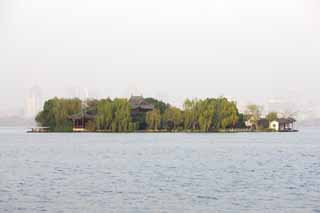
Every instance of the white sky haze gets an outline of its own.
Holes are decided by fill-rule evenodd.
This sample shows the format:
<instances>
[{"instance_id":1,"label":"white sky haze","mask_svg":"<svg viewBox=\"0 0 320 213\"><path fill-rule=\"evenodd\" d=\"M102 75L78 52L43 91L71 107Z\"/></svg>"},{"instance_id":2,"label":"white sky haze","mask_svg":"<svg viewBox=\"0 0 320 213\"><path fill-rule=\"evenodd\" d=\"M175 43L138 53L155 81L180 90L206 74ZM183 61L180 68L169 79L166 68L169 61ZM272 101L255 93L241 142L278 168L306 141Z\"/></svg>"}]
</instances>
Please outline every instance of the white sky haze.
<instances>
[{"instance_id":1,"label":"white sky haze","mask_svg":"<svg viewBox=\"0 0 320 213\"><path fill-rule=\"evenodd\" d=\"M1 101L0 112L21 108L28 89L36 84L41 87L46 98L57 96L66 96L69 88L87 87L92 96L101 97L127 96L131 93L141 93L145 96L156 96L179 106L186 97L210 97L223 95L237 99L241 103L255 102L264 103L271 99L282 98L297 102L300 107L308 107L320 114L320 83L320 0L194 0L164 0L160 1L146 0L120 0L114 1L94 0L0 0L0 95Z\"/></svg>"}]
</instances>

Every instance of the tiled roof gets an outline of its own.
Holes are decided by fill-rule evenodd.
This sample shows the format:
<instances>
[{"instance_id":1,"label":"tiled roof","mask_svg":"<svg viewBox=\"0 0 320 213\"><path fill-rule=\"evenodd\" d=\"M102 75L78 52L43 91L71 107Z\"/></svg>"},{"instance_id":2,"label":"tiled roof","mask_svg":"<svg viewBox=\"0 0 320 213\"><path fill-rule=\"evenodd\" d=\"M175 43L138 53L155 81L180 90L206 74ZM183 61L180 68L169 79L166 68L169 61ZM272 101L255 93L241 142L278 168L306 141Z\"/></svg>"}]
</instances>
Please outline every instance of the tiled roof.
<instances>
[{"instance_id":1,"label":"tiled roof","mask_svg":"<svg viewBox=\"0 0 320 213\"><path fill-rule=\"evenodd\" d=\"M281 124L289 123L293 123L297 121L296 120L292 118L280 118L276 120Z\"/></svg>"},{"instance_id":2,"label":"tiled roof","mask_svg":"<svg viewBox=\"0 0 320 213\"><path fill-rule=\"evenodd\" d=\"M141 96L132 96L129 100L130 106L131 104L131 109L136 109L140 108L141 109L152 110L154 109L154 105L147 103L143 97Z\"/></svg>"},{"instance_id":3,"label":"tiled roof","mask_svg":"<svg viewBox=\"0 0 320 213\"><path fill-rule=\"evenodd\" d=\"M69 119L74 120L78 119L82 119L82 118L90 120L91 119L95 119L95 115L91 114L87 113L89 112L84 111L82 114L81 112L73 115L68 116Z\"/></svg>"}]
</instances>

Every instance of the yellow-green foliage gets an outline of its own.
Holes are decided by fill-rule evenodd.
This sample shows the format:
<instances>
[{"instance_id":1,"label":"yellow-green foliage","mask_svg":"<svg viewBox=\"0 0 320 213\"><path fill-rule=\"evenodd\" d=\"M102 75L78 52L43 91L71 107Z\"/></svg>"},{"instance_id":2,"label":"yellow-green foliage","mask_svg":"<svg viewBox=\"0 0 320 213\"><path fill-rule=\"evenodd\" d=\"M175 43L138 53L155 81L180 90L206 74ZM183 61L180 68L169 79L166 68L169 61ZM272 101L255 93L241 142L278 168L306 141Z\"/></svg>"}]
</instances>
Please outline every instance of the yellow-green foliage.
<instances>
[{"instance_id":1,"label":"yellow-green foliage","mask_svg":"<svg viewBox=\"0 0 320 213\"><path fill-rule=\"evenodd\" d=\"M148 126L149 129L153 130L157 130L159 129L161 120L160 111L159 109L154 109L154 110L147 112L146 117L146 122Z\"/></svg>"},{"instance_id":2,"label":"yellow-green foliage","mask_svg":"<svg viewBox=\"0 0 320 213\"><path fill-rule=\"evenodd\" d=\"M54 98L45 102L43 110L37 115L36 119L37 123L43 126L50 127L51 130L56 131L71 131L72 129L72 122L68 120L67 116L78 113L81 111L81 101L78 99L64 99Z\"/></svg>"},{"instance_id":3,"label":"yellow-green foliage","mask_svg":"<svg viewBox=\"0 0 320 213\"><path fill-rule=\"evenodd\" d=\"M86 128L91 131L124 132L139 130L158 130L162 129L176 131L197 131L206 132L214 130L238 127L243 126L243 115L239 113L235 102L230 101L223 97L218 98L209 98L201 100L197 99L189 100L188 98L184 103L184 109L182 110L165 103L152 98L145 99L155 106L154 110L145 113L140 111L133 120L131 113L130 104L127 99L121 99L117 98L113 100L109 99L93 100L87 102L88 107L95 116L95 120L86 124ZM54 98L45 103L43 111L38 114L36 121L43 126L47 126L56 131L72 131L72 123L68 118L68 116L81 112L81 101L78 99L62 99ZM258 117L260 112L258 107L250 107L250 114Z\"/></svg>"},{"instance_id":4,"label":"yellow-green foliage","mask_svg":"<svg viewBox=\"0 0 320 213\"><path fill-rule=\"evenodd\" d=\"M134 127L134 126L131 122L130 107L129 103L127 99L114 99L113 101L109 99L105 99L98 102L97 106L96 125L98 130L102 130L116 132L125 132L132 131Z\"/></svg>"}]
</instances>

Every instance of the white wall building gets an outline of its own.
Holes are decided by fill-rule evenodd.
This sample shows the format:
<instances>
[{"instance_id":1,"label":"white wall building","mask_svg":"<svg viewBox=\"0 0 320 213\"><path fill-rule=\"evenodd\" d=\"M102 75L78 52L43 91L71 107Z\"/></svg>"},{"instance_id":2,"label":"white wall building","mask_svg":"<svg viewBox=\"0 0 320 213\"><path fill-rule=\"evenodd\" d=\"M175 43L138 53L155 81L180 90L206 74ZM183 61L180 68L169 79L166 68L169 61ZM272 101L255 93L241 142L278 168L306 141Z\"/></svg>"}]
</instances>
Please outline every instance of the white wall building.
<instances>
[{"instance_id":1,"label":"white wall building","mask_svg":"<svg viewBox=\"0 0 320 213\"><path fill-rule=\"evenodd\" d=\"M294 124L296 121L295 119L291 118L282 118L275 120L271 122L270 121L269 128L274 130L277 131L294 131Z\"/></svg>"}]
</instances>

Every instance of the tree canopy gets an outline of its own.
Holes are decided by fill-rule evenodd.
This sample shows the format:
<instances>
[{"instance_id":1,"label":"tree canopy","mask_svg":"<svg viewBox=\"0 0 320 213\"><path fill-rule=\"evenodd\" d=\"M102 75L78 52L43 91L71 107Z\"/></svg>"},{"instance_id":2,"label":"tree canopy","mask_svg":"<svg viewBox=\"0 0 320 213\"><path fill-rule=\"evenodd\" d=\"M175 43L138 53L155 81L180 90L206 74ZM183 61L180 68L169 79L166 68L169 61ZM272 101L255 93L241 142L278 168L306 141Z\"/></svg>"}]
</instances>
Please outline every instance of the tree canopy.
<instances>
[{"instance_id":1,"label":"tree canopy","mask_svg":"<svg viewBox=\"0 0 320 213\"><path fill-rule=\"evenodd\" d=\"M49 127L51 130L56 131L70 131L72 128L72 123L68 118L69 115L80 113L81 109L81 100L79 99L64 99L54 98L45 102L43 109L36 117L35 119L37 123L41 124L43 126Z\"/></svg>"},{"instance_id":2,"label":"tree canopy","mask_svg":"<svg viewBox=\"0 0 320 213\"><path fill-rule=\"evenodd\" d=\"M278 113L276 112L272 112L268 113L268 115L266 117L266 119L270 122L278 119Z\"/></svg>"},{"instance_id":3,"label":"tree canopy","mask_svg":"<svg viewBox=\"0 0 320 213\"><path fill-rule=\"evenodd\" d=\"M256 105L252 104L248 105L246 110L245 113L245 114L247 118L248 121L249 119L252 123L257 124L258 120L262 117L261 116L263 109L263 107L261 106Z\"/></svg>"},{"instance_id":4,"label":"tree canopy","mask_svg":"<svg viewBox=\"0 0 320 213\"><path fill-rule=\"evenodd\" d=\"M98 100L92 100L86 101L86 110L89 110L95 117L85 126L93 131L126 132L138 130L156 130L179 131L194 131L205 132L223 129L240 127L244 127L244 115L239 113L236 103L223 97L218 98L196 99L188 99L184 102L183 109L179 109L161 101L151 98L144 99L149 103L154 105L154 110L143 112L138 112L132 113L131 106L128 100L117 98L113 100L109 98ZM72 131L72 123L69 118L72 115L81 113L82 107L81 99L64 99L54 98L47 101L44 105L43 110L37 115L36 120L40 125L49 127L53 131ZM258 107L250 107L250 114L259 117L260 112Z\"/></svg>"},{"instance_id":5,"label":"tree canopy","mask_svg":"<svg viewBox=\"0 0 320 213\"><path fill-rule=\"evenodd\" d=\"M97 103L96 125L98 130L117 132L125 132L132 131L133 125L131 121L130 108L130 107L129 103L127 99L114 99L113 101L110 99L104 99L97 102Z\"/></svg>"},{"instance_id":6,"label":"tree canopy","mask_svg":"<svg viewBox=\"0 0 320 213\"><path fill-rule=\"evenodd\" d=\"M152 130L158 130L160 128L161 118L160 111L159 109L155 109L146 113L146 122L148 126L149 129Z\"/></svg>"}]
</instances>

